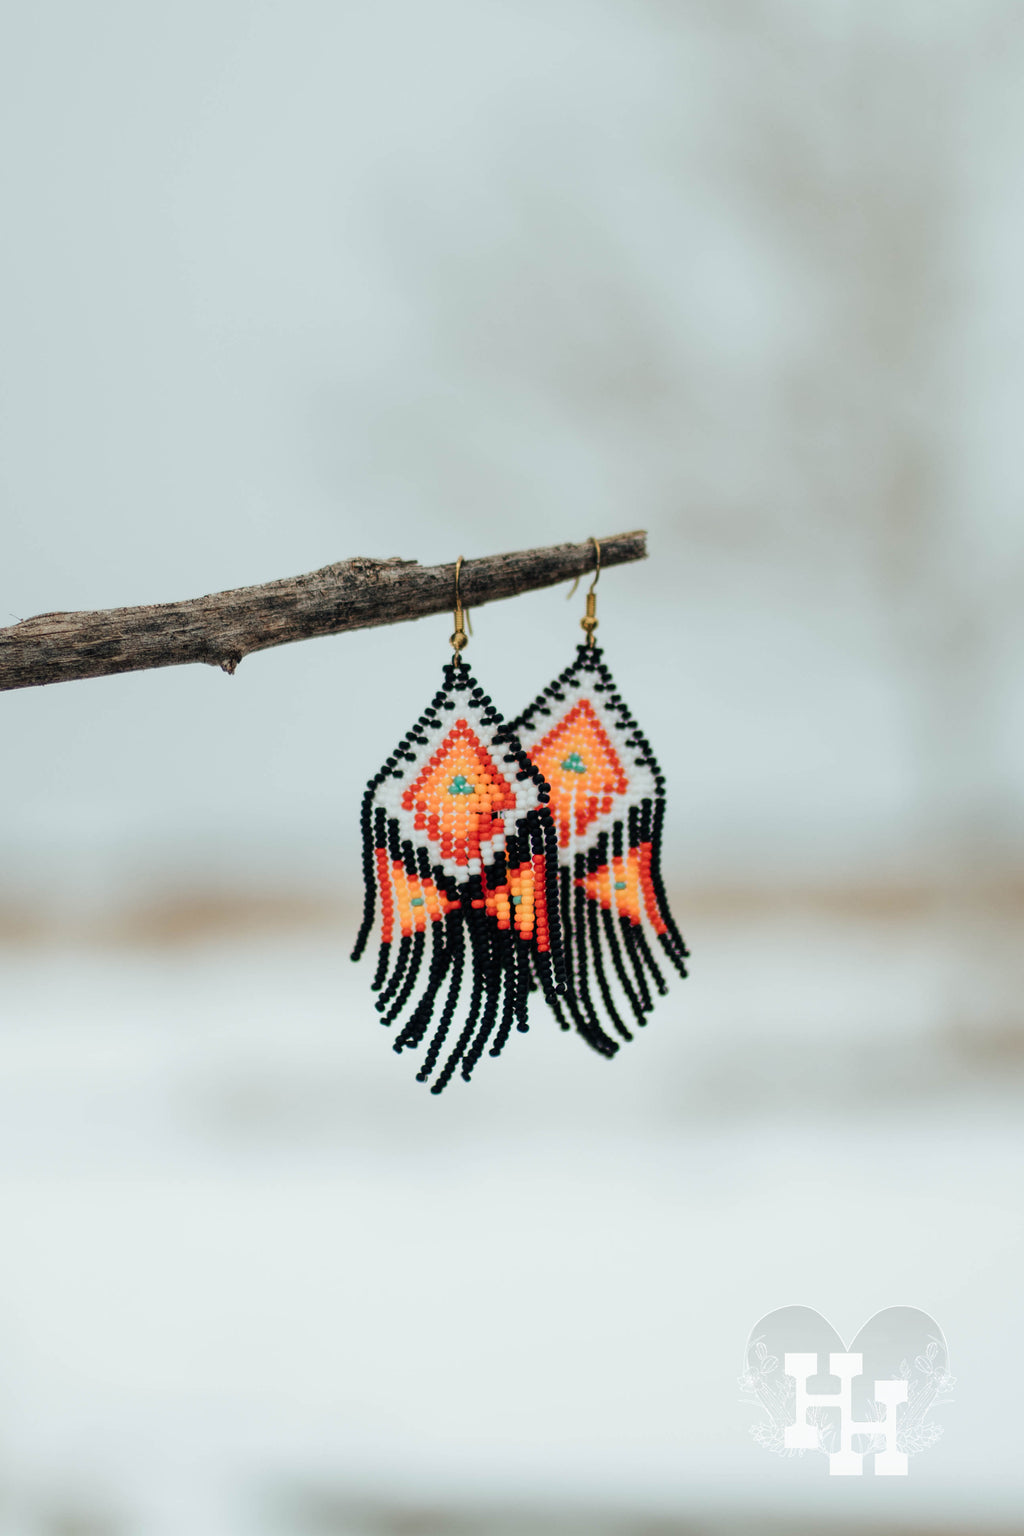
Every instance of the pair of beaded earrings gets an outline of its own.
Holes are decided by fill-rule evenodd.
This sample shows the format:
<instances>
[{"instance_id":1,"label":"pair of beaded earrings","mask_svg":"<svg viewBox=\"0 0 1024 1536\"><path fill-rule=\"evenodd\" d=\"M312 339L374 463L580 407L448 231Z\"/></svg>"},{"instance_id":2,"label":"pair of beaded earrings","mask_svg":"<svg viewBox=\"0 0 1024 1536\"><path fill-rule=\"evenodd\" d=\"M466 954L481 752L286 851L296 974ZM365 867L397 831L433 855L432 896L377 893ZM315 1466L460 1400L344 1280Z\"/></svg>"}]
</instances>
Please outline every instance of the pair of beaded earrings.
<instances>
[{"instance_id":1,"label":"pair of beaded earrings","mask_svg":"<svg viewBox=\"0 0 1024 1536\"><path fill-rule=\"evenodd\" d=\"M587 635L574 660L515 720L506 723L460 656L467 642L459 584L462 556L456 563L454 660L443 668L443 685L366 788L361 815L366 906L351 959L362 958L380 907L380 946L373 986L383 1025L399 1025L393 1050L417 1049L431 1036L416 1077L439 1095L458 1069L467 1082L485 1049L499 1056L513 1029L526 1032L528 997L539 991L563 1030L575 1029L591 1047L610 1058L632 1034L624 1016L643 1026L655 993L667 993L660 957L685 978L687 950L669 910L660 869L665 782L650 746L627 708L595 643L600 544L595 538L595 572L581 625Z\"/></svg>"}]
</instances>

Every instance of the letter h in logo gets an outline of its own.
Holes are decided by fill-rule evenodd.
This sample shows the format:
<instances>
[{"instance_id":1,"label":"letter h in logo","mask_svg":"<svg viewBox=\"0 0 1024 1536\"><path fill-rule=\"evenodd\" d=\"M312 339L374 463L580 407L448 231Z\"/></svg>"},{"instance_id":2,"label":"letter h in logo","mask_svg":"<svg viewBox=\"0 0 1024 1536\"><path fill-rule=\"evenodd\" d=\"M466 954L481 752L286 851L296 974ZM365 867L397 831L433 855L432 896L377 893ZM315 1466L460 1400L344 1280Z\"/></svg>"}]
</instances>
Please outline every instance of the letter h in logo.
<instances>
[{"instance_id":1,"label":"letter h in logo","mask_svg":"<svg viewBox=\"0 0 1024 1536\"><path fill-rule=\"evenodd\" d=\"M852 1440L856 1434L882 1439L885 1449L875 1452L874 1475L908 1475L908 1456L896 1448L896 1405L907 1400L908 1382L900 1378L874 1381L874 1398L885 1407L885 1420L853 1421L851 1404L853 1378L862 1374L862 1353L833 1352L829 1354L829 1373L840 1378L840 1390L836 1393L810 1394L807 1389L808 1378L818 1373L818 1353L786 1353L784 1357L784 1372L796 1379L795 1423L785 1426L785 1447L797 1449L819 1449L819 1426L807 1421L808 1408L838 1407L840 1414L840 1449L829 1453L829 1475L861 1475L864 1452L853 1451Z\"/></svg>"}]
</instances>

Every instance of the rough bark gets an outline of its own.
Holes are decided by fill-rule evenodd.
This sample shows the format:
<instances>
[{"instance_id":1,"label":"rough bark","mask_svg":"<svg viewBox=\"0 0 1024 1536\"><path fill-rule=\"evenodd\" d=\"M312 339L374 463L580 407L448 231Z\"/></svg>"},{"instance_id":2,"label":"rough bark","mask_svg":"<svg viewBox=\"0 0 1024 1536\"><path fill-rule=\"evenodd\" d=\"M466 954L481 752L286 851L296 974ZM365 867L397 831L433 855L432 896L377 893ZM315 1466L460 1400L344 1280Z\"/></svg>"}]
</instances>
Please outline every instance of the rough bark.
<instances>
[{"instance_id":1,"label":"rough bark","mask_svg":"<svg viewBox=\"0 0 1024 1536\"><path fill-rule=\"evenodd\" d=\"M412 561L355 557L307 574L179 602L96 611L46 613L0 630L0 691L196 662L218 666L230 674L247 654L271 647L359 628L402 622L454 608L454 563L425 568ZM594 569L594 546L590 540L464 561L460 577L461 598L468 609L583 575ZM601 539L601 569L646 557L646 533L639 531Z\"/></svg>"}]
</instances>

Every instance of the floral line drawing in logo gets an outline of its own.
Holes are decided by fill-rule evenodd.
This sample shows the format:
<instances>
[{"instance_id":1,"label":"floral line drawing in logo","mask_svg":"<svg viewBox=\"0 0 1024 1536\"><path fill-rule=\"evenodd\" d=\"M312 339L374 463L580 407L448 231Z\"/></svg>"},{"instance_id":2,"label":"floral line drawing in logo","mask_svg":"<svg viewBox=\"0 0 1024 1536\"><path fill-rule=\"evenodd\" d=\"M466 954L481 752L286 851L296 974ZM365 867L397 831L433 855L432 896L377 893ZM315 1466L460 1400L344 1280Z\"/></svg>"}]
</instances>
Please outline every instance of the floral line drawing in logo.
<instances>
[{"instance_id":1,"label":"floral line drawing in logo","mask_svg":"<svg viewBox=\"0 0 1024 1536\"><path fill-rule=\"evenodd\" d=\"M787 1457L804 1456L804 1450L786 1447L784 1439L785 1426L793 1422L793 1405L795 1397L795 1384L793 1378L780 1371L780 1363L777 1357L769 1354L763 1337L753 1340L747 1351L753 1350L754 1358L749 1369L737 1379L746 1400L755 1402L768 1414L768 1422L759 1421L750 1426L750 1433L758 1444L775 1454Z\"/></svg>"},{"instance_id":2,"label":"floral line drawing in logo","mask_svg":"<svg viewBox=\"0 0 1024 1536\"><path fill-rule=\"evenodd\" d=\"M936 1403L952 1401L952 1389L957 1379L947 1371L944 1339L931 1337L923 1354L915 1357L912 1368L906 1357L900 1361L899 1375L908 1382L908 1396L906 1410L897 1422L896 1448L909 1456L934 1446L944 1433L944 1427L937 1422L925 1423L926 1415ZM880 1410L876 1403L867 1403L865 1413L868 1419L879 1416ZM878 1443L873 1441L870 1450L878 1450Z\"/></svg>"}]
</instances>

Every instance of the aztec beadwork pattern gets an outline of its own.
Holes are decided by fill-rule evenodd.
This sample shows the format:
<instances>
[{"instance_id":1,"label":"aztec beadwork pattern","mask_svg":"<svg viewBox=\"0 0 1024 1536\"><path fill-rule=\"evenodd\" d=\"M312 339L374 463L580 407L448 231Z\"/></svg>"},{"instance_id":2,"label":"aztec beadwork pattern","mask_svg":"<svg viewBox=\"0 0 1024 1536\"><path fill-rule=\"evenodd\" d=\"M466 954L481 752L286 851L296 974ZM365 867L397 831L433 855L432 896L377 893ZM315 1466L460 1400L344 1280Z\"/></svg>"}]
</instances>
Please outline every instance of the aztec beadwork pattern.
<instances>
[{"instance_id":1,"label":"aztec beadwork pattern","mask_svg":"<svg viewBox=\"0 0 1024 1536\"><path fill-rule=\"evenodd\" d=\"M434 1073L447 1042L450 1049L430 1091L440 1094L457 1068L467 1081L489 1041L491 1056L499 1055L513 1028L527 1030L527 996L538 985L552 1003L565 986L554 827L548 807L549 788L465 663L445 665L443 686L367 787L362 809L366 909L351 958L358 960L364 952L380 903L381 943L373 986L385 1026L405 1018L393 1046L396 1052L418 1047L433 1030L417 1079L424 1082ZM465 1004L461 1021L449 1042L461 995Z\"/></svg>"},{"instance_id":2,"label":"aztec beadwork pattern","mask_svg":"<svg viewBox=\"0 0 1024 1536\"><path fill-rule=\"evenodd\" d=\"M567 990L563 998L548 998L563 1029L573 1024L592 1047L610 1056L619 1046L602 1026L605 1020L626 1041L633 1037L621 1014L627 1012L642 1026L653 1005L651 988L663 995L668 990L645 928L650 928L666 961L684 977L688 952L669 910L660 869L665 781L648 743L619 694L599 648L581 644L576 659L513 724L528 755L550 787L558 851L559 885Z\"/></svg>"}]
</instances>

